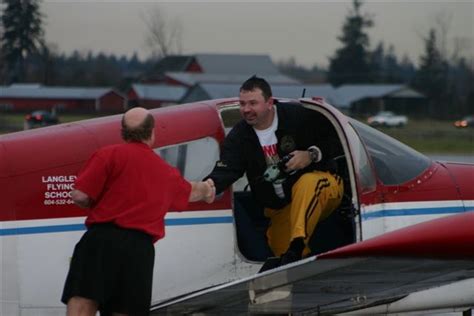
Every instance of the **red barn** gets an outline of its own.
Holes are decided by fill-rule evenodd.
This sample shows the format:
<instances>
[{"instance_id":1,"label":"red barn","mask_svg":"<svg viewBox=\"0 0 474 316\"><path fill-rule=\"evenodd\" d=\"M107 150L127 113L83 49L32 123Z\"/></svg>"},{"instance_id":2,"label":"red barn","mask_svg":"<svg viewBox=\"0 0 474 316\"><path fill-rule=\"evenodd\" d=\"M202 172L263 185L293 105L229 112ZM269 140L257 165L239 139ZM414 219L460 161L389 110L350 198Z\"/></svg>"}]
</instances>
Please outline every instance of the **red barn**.
<instances>
[{"instance_id":1,"label":"red barn","mask_svg":"<svg viewBox=\"0 0 474 316\"><path fill-rule=\"evenodd\" d=\"M100 88L76 87L47 87L36 85L13 85L6 87L0 87L0 110L23 111L28 111L40 109L49 110L55 109L62 111L85 112L121 112L125 109L126 103L125 97L120 94L111 88L104 87Z\"/></svg>"}]
</instances>

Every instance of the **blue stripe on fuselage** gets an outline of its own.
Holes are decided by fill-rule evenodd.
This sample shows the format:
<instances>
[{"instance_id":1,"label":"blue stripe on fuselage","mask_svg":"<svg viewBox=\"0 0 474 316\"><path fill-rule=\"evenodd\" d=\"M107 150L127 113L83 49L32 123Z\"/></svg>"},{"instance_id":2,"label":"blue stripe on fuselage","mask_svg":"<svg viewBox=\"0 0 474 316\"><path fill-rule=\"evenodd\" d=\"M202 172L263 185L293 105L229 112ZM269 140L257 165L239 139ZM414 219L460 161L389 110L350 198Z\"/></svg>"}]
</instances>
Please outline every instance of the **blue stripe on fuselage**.
<instances>
[{"instance_id":1,"label":"blue stripe on fuselage","mask_svg":"<svg viewBox=\"0 0 474 316\"><path fill-rule=\"evenodd\" d=\"M405 216L428 215L453 214L460 213L467 211L474 211L474 207L466 209L460 206L454 207L421 208L401 209L381 210L362 214L362 220L368 220L385 217ZM0 236L22 235L61 232L80 231L85 230L85 224L67 224L65 225L56 225L29 227L6 228L0 229ZM208 217L186 218L181 218L165 219L165 226L183 226L192 225L215 224L233 223L233 217L229 216L222 216L220 217Z\"/></svg>"},{"instance_id":2,"label":"blue stripe on fuselage","mask_svg":"<svg viewBox=\"0 0 474 316\"><path fill-rule=\"evenodd\" d=\"M86 229L85 224L69 224L65 225L52 225L48 226L26 227L8 228L0 229L0 236L23 235L32 234L51 233L60 232L81 231ZM220 217L209 217L187 218L183 218L165 219L165 226L183 226L192 225L213 224L217 224L232 223L234 219L230 216L224 216Z\"/></svg>"},{"instance_id":3,"label":"blue stripe on fuselage","mask_svg":"<svg viewBox=\"0 0 474 316\"><path fill-rule=\"evenodd\" d=\"M460 206L456 207L455 205L451 207L444 207L422 208L400 209L383 210L366 213L362 214L362 220L367 220L377 218L386 217L405 216L428 215L451 214L461 213L466 211L464 207Z\"/></svg>"}]
</instances>

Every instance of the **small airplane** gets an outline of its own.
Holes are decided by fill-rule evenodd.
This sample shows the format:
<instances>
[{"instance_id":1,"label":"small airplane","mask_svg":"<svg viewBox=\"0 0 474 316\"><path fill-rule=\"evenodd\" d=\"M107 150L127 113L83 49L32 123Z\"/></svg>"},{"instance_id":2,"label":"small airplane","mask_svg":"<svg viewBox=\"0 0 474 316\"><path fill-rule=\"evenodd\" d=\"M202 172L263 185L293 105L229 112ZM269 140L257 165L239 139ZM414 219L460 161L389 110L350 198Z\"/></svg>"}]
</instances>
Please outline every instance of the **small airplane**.
<instances>
[{"instance_id":1,"label":"small airplane","mask_svg":"<svg viewBox=\"0 0 474 316\"><path fill-rule=\"evenodd\" d=\"M293 314L333 314L356 315L419 312L467 312L474 306L474 164L434 161L384 134L343 114L320 98L303 98L298 100L280 99L276 101L302 105L328 141L322 151L333 159L346 187L341 206L317 226L312 242L312 256L288 265L258 273L266 258L265 231L267 220L247 189L245 176L212 203L192 202L185 212L170 211L166 217L166 238L157 242L151 315L198 314ZM60 299L73 248L84 232L85 211L75 206L70 197L78 171L94 151L103 146L120 142L120 114L0 136L0 281L0 315L64 315L65 308ZM239 118L237 98L198 102L150 110L156 121L155 152L178 168L188 180L200 180L211 171L219 155L219 149L228 128Z\"/></svg>"}]
</instances>

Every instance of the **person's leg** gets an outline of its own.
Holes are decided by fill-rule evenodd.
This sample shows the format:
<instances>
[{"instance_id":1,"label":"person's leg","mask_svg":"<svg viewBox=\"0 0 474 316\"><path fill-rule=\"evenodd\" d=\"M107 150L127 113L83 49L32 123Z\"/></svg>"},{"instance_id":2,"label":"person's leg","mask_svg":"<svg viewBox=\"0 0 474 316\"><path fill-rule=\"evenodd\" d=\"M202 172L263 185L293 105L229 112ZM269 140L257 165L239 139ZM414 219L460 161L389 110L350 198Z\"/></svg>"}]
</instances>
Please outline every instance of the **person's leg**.
<instances>
[{"instance_id":1,"label":"person's leg","mask_svg":"<svg viewBox=\"0 0 474 316\"><path fill-rule=\"evenodd\" d=\"M288 248L290 240L290 227L289 223L290 219L290 213L291 205L289 204L282 209L278 210L269 209L265 209L265 215L270 218L270 222L267 231L267 241L272 251L275 256L281 256Z\"/></svg>"},{"instance_id":2,"label":"person's leg","mask_svg":"<svg viewBox=\"0 0 474 316\"><path fill-rule=\"evenodd\" d=\"M61 301L68 305L72 304L71 310L75 313L77 305L82 306L80 303L89 302L84 300L94 301L96 305L95 308L101 311L108 310L106 303L113 294L113 290L116 286L119 277L120 261L119 259L123 257L117 250L121 243L120 236L112 225L97 225L89 228L75 248L66 280ZM71 299L73 298L82 298L81 300Z\"/></svg>"},{"instance_id":3,"label":"person's leg","mask_svg":"<svg viewBox=\"0 0 474 316\"><path fill-rule=\"evenodd\" d=\"M303 181L298 180L296 184L300 183L301 187L297 192L299 193L297 204L293 201L282 209L278 210L266 209L264 214L270 218L270 225L267 230L267 238L269 245L275 256L281 257L279 265L283 265L300 260L305 246L304 240L305 232L305 221L304 212L301 212L301 205L305 204L307 205L311 202L306 196L313 195L314 187L312 184L308 184ZM299 212L295 212L295 205L300 205L296 210ZM302 189L307 187L311 188L304 191ZM301 183L305 184L306 187L302 186Z\"/></svg>"},{"instance_id":4,"label":"person's leg","mask_svg":"<svg viewBox=\"0 0 474 316\"><path fill-rule=\"evenodd\" d=\"M96 271L97 263L101 259L96 257L101 251L98 246L100 243L97 234L93 233L89 230L87 230L76 245L71 260L69 270L67 275L61 300L67 307L68 315L87 315L92 310L96 310L100 304L100 295L97 294L101 284L97 284L101 271Z\"/></svg>"},{"instance_id":5,"label":"person's leg","mask_svg":"<svg viewBox=\"0 0 474 316\"><path fill-rule=\"evenodd\" d=\"M332 175L327 172L315 171L301 176L292 188L292 202L284 208L279 210L265 209L265 215L271 219L270 225L267 231L267 240L275 256L281 256L286 254L290 248L293 253L288 253L288 258L283 259L283 263L287 263L298 260L303 256L309 254L311 250L307 246L318 222L330 215L332 211L338 207L342 198L343 192L343 185L341 179Z\"/></svg>"},{"instance_id":6,"label":"person's leg","mask_svg":"<svg viewBox=\"0 0 474 316\"><path fill-rule=\"evenodd\" d=\"M67 316L95 316L98 308L98 303L93 300L77 296L75 296L70 298L67 304Z\"/></svg>"},{"instance_id":7,"label":"person's leg","mask_svg":"<svg viewBox=\"0 0 474 316\"><path fill-rule=\"evenodd\" d=\"M302 238L305 246L303 255L309 254L310 250L308 246L309 241L319 221L329 216L339 205L343 194L343 185L341 179L327 172L316 171L310 173L304 174L295 184L292 189L292 199L290 216L291 226L291 234L290 239L292 241L298 238Z\"/></svg>"},{"instance_id":8,"label":"person's leg","mask_svg":"<svg viewBox=\"0 0 474 316\"><path fill-rule=\"evenodd\" d=\"M120 272L120 279L114 294L107 303L107 310L115 313L118 315L124 315L143 316L148 315L151 303L152 288L153 282L153 271L155 255L155 251L151 236L149 236L144 233L132 230L124 231L126 238L121 239L122 259L116 258L121 261L122 265Z\"/></svg>"}]
</instances>

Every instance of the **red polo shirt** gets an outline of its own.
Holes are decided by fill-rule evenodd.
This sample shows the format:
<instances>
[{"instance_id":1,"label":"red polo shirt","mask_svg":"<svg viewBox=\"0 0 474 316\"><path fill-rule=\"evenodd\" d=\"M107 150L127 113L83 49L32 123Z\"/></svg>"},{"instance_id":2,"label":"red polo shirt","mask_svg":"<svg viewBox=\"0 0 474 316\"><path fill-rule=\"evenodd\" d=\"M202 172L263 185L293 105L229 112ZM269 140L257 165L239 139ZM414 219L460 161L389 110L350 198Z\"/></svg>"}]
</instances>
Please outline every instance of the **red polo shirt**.
<instances>
[{"instance_id":1,"label":"red polo shirt","mask_svg":"<svg viewBox=\"0 0 474 316\"><path fill-rule=\"evenodd\" d=\"M164 216L169 209L182 210L187 207L192 185L182 177L177 169L170 166L155 153L144 143L128 143L118 145L107 146L94 153L80 173L75 183L75 188L85 193L94 201L86 220L87 226L97 223L113 222L118 226L143 231L152 236L154 242L164 237Z\"/></svg>"}]
</instances>

